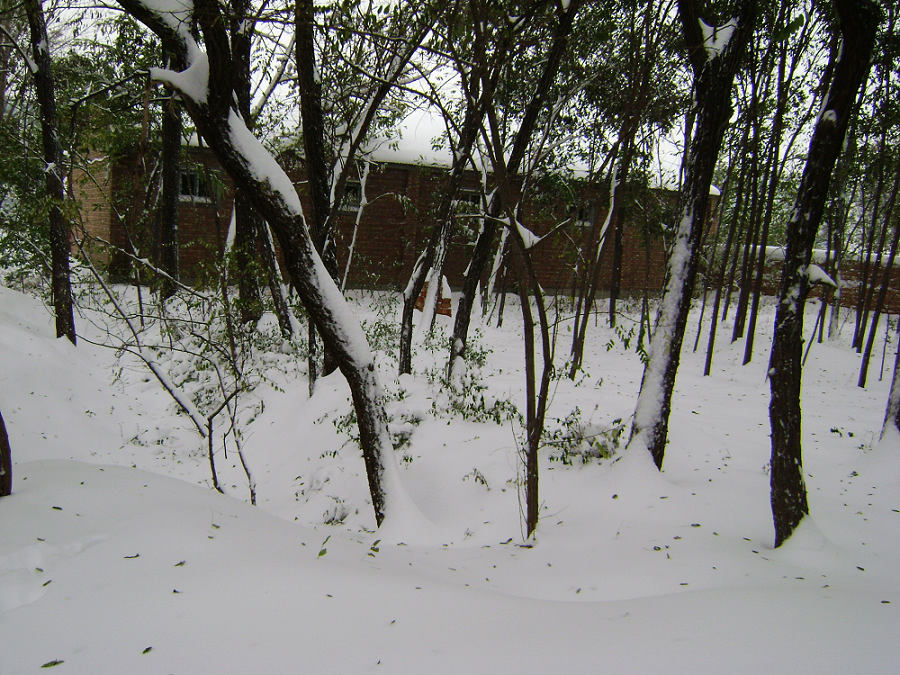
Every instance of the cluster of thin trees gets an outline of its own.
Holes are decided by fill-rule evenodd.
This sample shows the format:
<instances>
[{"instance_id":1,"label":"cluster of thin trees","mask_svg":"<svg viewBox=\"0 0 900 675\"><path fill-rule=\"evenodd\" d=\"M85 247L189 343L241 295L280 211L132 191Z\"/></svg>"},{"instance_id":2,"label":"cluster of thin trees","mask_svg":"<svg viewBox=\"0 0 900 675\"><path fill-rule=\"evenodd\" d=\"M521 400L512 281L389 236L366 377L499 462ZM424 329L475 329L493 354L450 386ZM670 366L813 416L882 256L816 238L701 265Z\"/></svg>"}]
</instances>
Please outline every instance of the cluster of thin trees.
<instances>
[{"instance_id":1,"label":"cluster of thin trees","mask_svg":"<svg viewBox=\"0 0 900 675\"><path fill-rule=\"evenodd\" d=\"M263 314L265 286L285 338L297 333L281 274L299 298L308 319L309 383L338 368L350 385L376 521L390 517L399 486L375 364L362 332L342 296L348 272L338 268L334 229L350 179L360 178L363 207L372 139L388 137L409 109L426 106L441 117L452 159L431 215L431 232L404 288L398 359L400 374L413 371L413 306L427 285L421 328L432 330L449 244L460 228L457 203L466 173L482 175L481 209L447 355L448 379L464 365L472 308L497 290L501 268L522 302L526 399L524 444L526 528L531 535L538 523L538 466L554 353L545 298L535 273L541 239L530 230L522 203L575 161L588 168L589 179L606 186L602 209L578 247L569 376L578 374L605 258L610 261L609 322L615 325L622 273L624 227L643 202L626 185L647 184L662 139L683 133L678 210L673 222L660 224L670 255L628 446L663 465L673 389L691 303L701 289L704 307L710 290L707 374L719 324L734 303L733 339L745 338L747 362L752 356L768 243L784 245L771 363L772 502L777 544L784 542L807 511L799 435L804 303L814 280L832 280L830 332L838 327L841 264L853 255L861 257L864 274L853 342L864 353L863 386L900 233L895 204L900 174L897 146L896 7L871 0L812 3L676 0L589 2L582 0L466 0L384 3L349 0L327 4L200 0L173 6L153 0L118 0L122 14L101 20L113 50L92 51L100 33L84 37L54 63L41 2L28 0L1 13L3 72L12 73L18 55L25 70L4 82L4 97L15 95L19 109L1 121L40 130L49 273L58 334L76 342L68 267L74 208L67 207L66 170L87 169L85 149L118 113L131 122L124 136L137 173L158 179L131 207L142 222L159 213L159 253L151 271L160 298L189 291L179 280L177 210L181 137L193 131L210 147L237 187L228 247L231 262L217 284L226 306L234 284L237 321L250 326ZM289 135L302 158L308 209L277 159ZM63 113L56 109L58 63L71 71ZM92 10L54 7L60 35L73 36L65 17ZM20 176L9 198L25 205L34 179ZM900 426L900 390L895 377L887 418ZM814 249L825 248L827 275L811 274ZM135 235L126 252L142 270L147 258ZM146 71L129 70L121 62L128 50ZM720 225L710 234L708 215L715 207ZM714 179L723 189L716 204L709 199ZM86 71L85 66L105 59L106 66Z\"/></svg>"}]
</instances>

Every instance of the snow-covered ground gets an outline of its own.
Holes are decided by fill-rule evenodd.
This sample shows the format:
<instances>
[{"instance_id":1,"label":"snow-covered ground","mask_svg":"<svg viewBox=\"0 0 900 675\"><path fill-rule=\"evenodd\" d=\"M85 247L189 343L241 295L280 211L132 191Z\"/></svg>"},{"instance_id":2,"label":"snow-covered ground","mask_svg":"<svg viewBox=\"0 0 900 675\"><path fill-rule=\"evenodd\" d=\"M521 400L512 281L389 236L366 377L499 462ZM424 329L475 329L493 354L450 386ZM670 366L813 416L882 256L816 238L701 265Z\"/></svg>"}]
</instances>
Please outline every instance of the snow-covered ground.
<instances>
[{"instance_id":1,"label":"snow-covered ground","mask_svg":"<svg viewBox=\"0 0 900 675\"><path fill-rule=\"evenodd\" d=\"M244 455L257 483L258 507L249 506L247 482L233 449L215 456L226 496L211 490L206 443L143 365L105 348L53 339L51 316L34 298L0 287L0 408L7 424L14 454L14 495L0 500L0 673L28 673L49 664L70 673L525 672L896 672L900 650L900 448L878 442L895 344L889 345L884 381L878 379L881 345L866 390L855 387L859 358L847 345L847 336L812 348L803 381L804 457L812 515L785 546L775 551L768 499L768 385L764 376L774 306L764 305L754 363L742 368L743 343L729 344L730 322L721 327L712 377L701 377L703 355L690 353L697 315L693 314L676 388L665 471L657 474L645 456L624 453L615 461L578 454L577 435L611 435L633 412L642 366L633 346L600 323L589 328L584 374L576 381L554 379L548 425L551 438L541 461L542 517L535 542L522 542L519 491L521 431L510 410L524 407L520 328L514 298L501 328L479 325L485 366L470 365L468 395L455 395L440 379L445 342L417 345L414 376L397 381L391 354L378 354L394 433L409 440L396 451L405 488L429 525L408 531L375 532L361 455L350 437L348 390L338 374L325 379L310 400L301 362L279 350L257 354L258 386L243 398ZM383 297L361 296L356 302L371 340L391 349L395 310ZM83 315L78 326L90 340L103 341L104 334ZM569 350L568 323L559 324L558 363Z\"/></svg>"}]
</instances>

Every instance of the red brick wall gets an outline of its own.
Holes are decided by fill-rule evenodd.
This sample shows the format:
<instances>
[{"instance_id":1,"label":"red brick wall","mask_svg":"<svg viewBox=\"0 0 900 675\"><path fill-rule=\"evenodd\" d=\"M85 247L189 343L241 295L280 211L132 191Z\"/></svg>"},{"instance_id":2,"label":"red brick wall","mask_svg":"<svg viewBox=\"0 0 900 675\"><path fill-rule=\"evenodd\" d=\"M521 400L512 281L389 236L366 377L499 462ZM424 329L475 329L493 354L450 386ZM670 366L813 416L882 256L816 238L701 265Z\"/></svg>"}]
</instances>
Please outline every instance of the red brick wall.
<instances>
[{"instance_id":1,"label":"red brick wall","mask_svg":"<svg viewBox=\"0 0 900 675\"><path fill-rule=\"evenodd\" d=\"M863 262L853 260L846 261L842 262L841 278L842 282L841 295L841 305L847 307L856 307L859 300L860 282L863 276ZM900 267L895 266L890 270L889 282L884 305L884 312L893 314L900 313ZM782 262L769 262L763 275L763 294L772 295L777 294L782 268ZM876 285L871 297L870 309L874 309L884 273L884 266L874 266L874 260L868 271L868 285ZM811 291L810 297L820 298L824 297L831 301L834 292L832 287L816 284Z\"/></svg>"},{"instance_id":2,"label":"red brick wall","mask_svg":"<svg viewBox=\"0 0 900 675\"><path fill-rule=\"evenodd\" d=\"M447 182L447 171L408 165L390 164L372 169L366 180L367 205L359 223L349 278L349 286L403 289L417 257L428 241L435 210ZM661 236L643 233L659 230L658 223L670 221L677 195L660 191L635 197L622 188L618 196L626 207L621 288L624 295L662 288L666 264L665 246ZM220 188L209 202L182 202L179 214L180 255L183 274L187 279L200 279L200 267L218 262L225 242L231 213L232 188L229 180L209 149L191 148L189 161L201 163L217 176ZM541 286L549 291L572 292L575 280L575 269L581 249L586 245L590 229L573 223L554 230L556 225L571 215L564 198L551 198L547 204L526 203L522 212L523 224L540 236L551 233L531 250ZM131 165L124 161L109 170L108 163L98 162L94 167L95 184L79 173L74 180L75 191L82 204L82 220L87 231L125 246L125 237L109 204L108 194L129 194L134 191ZM458 231L451 242L444 271L453 288L460 288L478 227L472 223L467 233ZM356 218L356 212L341 213L336 228L339 271L343 275ZM156 254L158 224L154 219L147 223L131 223L132 235L152 259ZM595 218L601 221L605 216L606 193L598 186L582 186L578 198L596 201ZM610 287L613 237L610 230L601 257L600 292ZM856 300L856 289L851 281L859 276L856 263L845 263L843 277L852 284L843 289L843 304L852 305ZM900 312L900 268L893 269L887 303L889 312ZM774 293L780 268L776 265L767 269L765 293ZM465 189L479 189L479 178L473 173L465 178ZM305 210L310 206L301 181L297 184Z\"/></svg>"},{"instance_id":3,"label":"red brick wall","mask_svg":"<svg viewBox=\"0 0 900 675\"><path fill-rule=\"evenodd\" d=\"M107 240L111 239L113 216L110 204L111 186L111 174L109 160L99 155L93 154L88 157L87 168L75 170L71 178L72 191L77 205L80 218L73 233L74 237L83 242L94 259L103 266L109 262L108 250L93 243L92 239L97 237Z\"/></svg>"}]
</instances>

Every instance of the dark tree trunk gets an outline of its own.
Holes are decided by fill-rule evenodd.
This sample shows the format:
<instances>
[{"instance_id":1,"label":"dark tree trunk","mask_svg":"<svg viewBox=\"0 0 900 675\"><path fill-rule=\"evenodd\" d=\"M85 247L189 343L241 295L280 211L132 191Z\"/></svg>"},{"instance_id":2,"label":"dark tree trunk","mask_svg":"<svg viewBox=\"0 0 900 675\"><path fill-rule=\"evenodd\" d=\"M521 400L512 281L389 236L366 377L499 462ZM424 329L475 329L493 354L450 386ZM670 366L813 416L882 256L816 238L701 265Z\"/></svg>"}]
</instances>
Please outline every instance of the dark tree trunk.
<instances>
[{"instance_id":1,"label":"dark tree trunk","mask_svg":"<svg viewBox=\"0 0 900 675\"><path fill-rule=\"evenodd\" d=\"M688 157L685 182L680 197L681 218L667 267L666 281L636 408L629 445L637 439L649 450L657 467L662 468L666 442L671 401L697 267L698 252L708 208L711 180L726 126L731 115L730 105L732 84L753 30L756 7L754 0L743 0L737 12L737 26L723 50L710 59L704 48L699 14L696 4L690 0L679 0L679 13L694 72L697 122Z\"/></svg>"},{"instance_id":2,"label":"dark tree trunk","mask_svg":"<svg viewBox=\"0 0 900 675\"><path fill-rule=\"evenodd\" d=\"M621 290L622 269L624 252L624 234L625 206L620 203L614 222L613 252L609 302L609 327L615 327L617 318L617 302L620 296ZM582 338L581 347L583 349L584 340Z\"/></svg>"},{"instance_id":3,"label":"dark tree trunk","mask_svg":"<svg viewBox=\"0 0 900 675\"><path fill-rule=\"evenodd\" d=\"M897 339L898 344L894 367L893 376L881 435L882 440L891 432L900 439L900 339ZM898 324L898 337L900 337L900 324Z\"/></svg>"},{"instance_id":4,"label":"dark tree trunk","mask_svg":"<svg viewBox=\"0 0 900 675\"><path fill-rule=\"evenodd\" d=\"M316 76L316 62L314 40L314 0L296 0L296 26L297 34L296 47L303 143L307 178L310 197L310 229L317 249L321 255L327 250L330 255L322 255L326 268L333 279L337 279L338 270L333 245L327 245L333 235L327 221L331 209L329 175L325 148L321 85Z\"/></svg>"},{"instance_id":5,"label":"dark tree trunk","mask_svg":"<svg viewBox=\"0 0 900 675\"><path fill-rule=\"evenodd\" d=\"M255 324L262 316L263 304L259 286L257 241L260 224L249 197L241 187L236 187L233 201L235 233L233 244L233 274L238 286L238 304L240 320L242 324ZM251 114L251 43L253 32L253 21L250 17L250 4L248 0L231 0L229 27L233 61L232 84L238 105L238 109L248 128L253 131L253 120Z\"/></svg>"},{"instance_id":6,"label":"dark tree trunk","mask_svg":"<svg viewBox=\"0 0 900 675\"><path fill-rule=\"evenodd\" d=\"M321 85L316 75L317 70L314 40L314 0L297 0L295 7L297 65L305 165L310 197L310 216L309 223L312 239L329 275L337 282L339 274L334 241L333 224L329 219L331 208L330 185L325 146ZM308 369L311 391L318 376L319 364L316 332L311 326L308 334L309 346L309 358ZM327 345L324 350L323 375L327 375L335 369L337 365Z\"/></svg>"},{"instance_id":7,"label":"dark tree trunk","mask_svg":"<svg viewBox=\"0 0 900 675\"><path fill-rule=\"evenodd\" d=\"M299 198L288 177L250 132L233 106L232 61L228 37L219 5L212 0L194 0L194 13L204 37L205 54L200 52L190 35L173 27L170 13L156 13L137 0L120 0L123 8L154 31L167 47L185 59L190 53L209 62L208 86L202 98L194 98L196 92L190 89L180 91L187 109L199 130L236 184L245 189L258 213L268 221L279 241L290 277L327 347L332 350L350 387L376 521L380 525L391 507L385 485L385 471L394 471L392 451L380 387L373 358L359 324L355 323L336 285L326 272L310 237ZM175 84L166 72L154 72L157 79ZM390 484L396 487L396 476Z\"/></svg>"},{"instance_id":8,"label":"dark tree trunk","mask_svg":"<svg viewBox=\"0 0 900 675\"><path fill-rule=\"evenodd\" d=\"M259 286L257 246L258 236L257 229L259 225L249 197L240 187L235 189L233 206L235 213L235 233L232 252L232 261L233 272L238 288L238 311L241 324L255 324L262 317L263 307Z\"/></svg>"},{"instance_id":9,"label":"dark tree trunk","mask_svg":"<svg viewBox=\"0 0 900 675\"><path fill-rule=\"evenodd\" d=\"M5 423L0 413L0 497L11 495L12 489L12 468L11 449Z\"/></svg>"},{"instance_id":10,"label":"dark tree trunk","mask_svg":"<svg viewBox=\"0 0 900 675\"><path fill-rule=\"evenodd\" d=\"M453 213L453 204L461 186L465 170L469 164L471 152L484 112L479 101L470 101L467 105L466 117L461 132L448 183L441 197L437 210L436 221L426 248L417 261L403 295L403 305L401 319L399 354L399 374L411 373L411 364L414 305L424 286L426 280L430 275L434 283L440 285L445 253L452 233Z\"/></svg>"},{"instance_id":11,"label":"dark tree trunk","mask_svg":"<svg viewBox=\"0 0 900 675\"><path fill-rule=\"evenodd\" d=\"M519 229L509 225L509 234L522 316L524 333L526 392L526 441L524 450L525 480L526 536L533 536L539 520L539 451L543 434L553 360L550 332L543 292L535 273L529 249L525 245ZM490 139L489 150L497 184L499 201L509 223L515 222L516 200L507 165L503 158L503 148L495 112L492 108L487 113L490 129ZM536 382L535 325L531 304L532 296L538 312L542 354L542 365L540 381Z\"/></svg>"},{"instance_id":12,"label":"dark tree trunk","mask_svg":"<svg viewBox=\"0 0 900 675\"><path fill-rule=\"evenodd\" d=\"M274 309L282 336L286 339L293 337L294 329L291 320L291 314L283 291L280 271L276 253L268 225L260 221L257 228L258 240L258 249L261 253L273 302Z\"/></svg>"},{"instance_id":13,"label":"dark tree trunk","mask_svg":"<svg viewBox=\"0 0 900 675\"><path fill-rule=\"evenodd\" d=\"M570 3L567 10L561 13L535 92L526 109L519 127L507 165L509 176L517 174L537 123L538 117L546 102L558 72L560 63L566 50L574 19L583 2L577 0ZM499 202L490 204L489 214L479 235L467 270L461 296L458 303L451 342L448 371L452 371L454 360L464 355L471 315L479 283L490 259L498 227L496 218L501 212Z\"/></svg>"},{"instance_id":14,"label":"dark tree trunk","mask_svg":"<svg viewBox=\"0 0 900 675\"><path fill-rule=\"evenodd\" d=\"M40 0L26 0L24 4L29 23L35 87L40 114L46 192L52 201L49 212L52 299L56 321L56 337L64 336L76 345L76 337L70 279L69 255L70 251L69 232L70 228L61 208L65 198L62 174L64 166L63 156L57 133L57 118L54 83L52 74L46 26Z\"/></svg>"},{"instance_id":15,"label":"dark tree trunk","mask_svg":"<svg viewBox=\"0 0 900 675\"><path fill-rule=\"evenodd\" d=\"M758 242L759 226L760 221L758 216L759 174L759 158L760 150L758 113L754 112L752 141L750 147L749 206L745 205L747 210L745 238L741 262L740 286L733 320L732 343L743 337L745 327L751 287L753 253ZM751 108L755 111L758 107L755 91Z\"/></svg>"},{"instance_id":16,"label":"dark tree trunk","mask_svg":"<svg viewBox=\"0 0 900 675\"><path fill-rule=\"evenodd\" d=\"M162 130L161 193L159 208L160 221L159 240L159 267L170 277L161 276L159 283L160 294L164 300L175 293L175 281L179 280L179 248L178 225L181 171L180 163L182 128L181 112L173 94L163 106Z\"/></svg>"},{"instance_id":17,"label":"dark tree trunk","mask_svg":"<svg viewBox=\"0 0 900 675\"><path fill-rule=\"evenodd\" d=\"M763 290L763 278L768 237L772 218L774 201L780 176L779 167L779 150L781 146L783 122L788 100L788 83L786 79L787 55L787 44L785 40L780 46L777 87L776 109L771 131L765 175L768 179L768 185L764 184L766 202L764 207L762 228L757 255L753 289L743 364L751 362L760 300ZM785 5L782 6L777 25L781 25Z\"/></svg>"},{"instance_id":18,"label":"dark tree trunk","mask_svg":"<svg viewBox=\"0 0 900 675\"><path fill-rule=\"evenodd\" d=\"M512 35L502 35L493 46L494 57L488 57L488 20L485 7L472 3L472 24L479 27L474 33L473 51L481 59L471 64L458 57L455 64L460 74L467 71L461 78L465 105L464 117L455 145L449 179L437 205L433 228L426 248L418 258L403 294L403 306L401 318L399 354L399 373L411 373L411 355L414 305L427 280L431 279L424 315L433 317L442 281L444 263L453 227L453 205L471 160L471 154L487 109L492 105L500 71L493 59L509 50Z\"/></svg>"},{"instance_id":19,"label":"dark tree trunk","mask_svg":"<svg viewBox=\"0 0 900 675\"><path fill-rule=\"evenodd\" d=\"M875 337L881 314L884 308L887 293L891 280L891 274L898 247L900 243L900 218L894 222L894 232L887 261L882 267L882 278L874 308L867 339L865 343L858 381L858 387L865 387L868 369L874 344ZM892 219L898 190L900 186L900 162L898 161L891 195L886 209L884 231L886 232Z\"/></svg>"},{"instance_id":20,"label":"dark tree trunk","mask_svg":"<svg viewBox=\"0 0 900 675\"><path fill-rule=\"evenodd\" d=\"M843 42L840 59L836 64L832 81L811 141L803 174L788 229L785 259L779 290L769 374L771 391L770 412L772 452L770 482L776 547L784 543L808 512L806 492L802 469L800 397L803 317L804 304L810 287L808 268L817 231L823 214L832 172L843 142L857 93L867 74L878 20L879 11L874 1L835 0Z\"/></svg>"}]
</instances>

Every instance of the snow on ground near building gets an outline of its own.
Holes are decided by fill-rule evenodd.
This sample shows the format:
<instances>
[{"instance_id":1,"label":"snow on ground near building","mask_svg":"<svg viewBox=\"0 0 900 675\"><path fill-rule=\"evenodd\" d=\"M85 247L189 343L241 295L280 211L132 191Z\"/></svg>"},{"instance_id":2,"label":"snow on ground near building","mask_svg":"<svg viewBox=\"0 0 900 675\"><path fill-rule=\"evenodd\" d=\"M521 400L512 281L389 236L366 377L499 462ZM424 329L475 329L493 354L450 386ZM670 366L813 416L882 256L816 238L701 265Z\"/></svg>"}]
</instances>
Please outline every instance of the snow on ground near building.
<instances>
[{"instance_id":1,"label":"snow on ground near building","mask_svg":"<svg viewBox=\"0 0 900 675\"><path fill-rule=\"evenodd\" d=\"M576 433L609 433L633 411L642 368L633 346L602 325L589 327L584 374L576 383L555 379L548 427L555 444L542 451L542 517L535 546L523 548L517 491L519 431L514 421L478 421L485 411L523 407L519 318L512 300L501 329L483 325L477 344L486 351L486 366L469 365L469 397L453 396L438 378L445 342L417 346L414 376L396 380L390 355L379 354L393 431L409 441L396 451L406 489L431 526L415 532L374 533L361 456L346 434L349 392L339 376L326 377L311 400L303 376L279 364L245 403L257 412L245 430L245 454L258 482L259 507L246 505L247 486L233 452L217 458L227 497L211 491L204 443L145 368L82 340L78 348L52 338L52 321L39 302L0 287L0 404L14 452L14 494L0 503L0 673L28 673L58 661L58 672L817 672L895 672L900 630L900 464L897 449L877 442L889 385L875 376L865 391L855 386L859 358L845 342L812 346L804 383L804 455L812 515L784 548L775 551L768 498L768 385L763 375L774 306L766 305L754 364L741 368L743 344L728 344L729 321L722 328L712 376L705 379L689 333L674 396L670 441L663 474L654 473L648 458L631 453L614 462L563 452ZM370 338L395 321L383 298L357 298ZM562 324L557 354L567 353L569 336ZM83 316L78 324L90 339L93 328Z\"/></svg>"}]
</instances>

